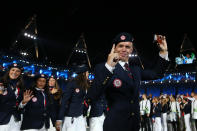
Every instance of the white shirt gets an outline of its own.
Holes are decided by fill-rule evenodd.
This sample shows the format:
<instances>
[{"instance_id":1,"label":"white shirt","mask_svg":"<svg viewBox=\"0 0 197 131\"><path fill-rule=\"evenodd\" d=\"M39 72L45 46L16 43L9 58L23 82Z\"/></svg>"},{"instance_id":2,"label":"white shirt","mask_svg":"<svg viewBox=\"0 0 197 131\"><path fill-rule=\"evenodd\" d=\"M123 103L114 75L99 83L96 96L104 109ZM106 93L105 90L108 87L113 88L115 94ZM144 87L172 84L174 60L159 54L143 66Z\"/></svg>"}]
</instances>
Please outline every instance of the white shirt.
<instances>
[{"instance_id":1,"label":"white shirt","mask_svg":"<svg viewBox=\"0 0 197 131\"><path fill-rule=\"evenodd\" d=\"M191 110L192 117L193 119L197 119L197 111L196 113L197 109L197 100L193 100L195 101L192 101Z\"/></svg>"},{"instance_id":2,"label":"white shirt","mask_svg":"<svg viewBox=\"0 0 197 131\"><path fill-rule=\"evenodd\" d=\"M150 101L148 99L140 101L140 115L150 114L150 110L151 110L151 104L150 104ZM147 109L147 110L146 110ZM146 111L146 112L145 112Z\"/></svg>"},{"instance_id":3,"label":"white shirt","mask_svg":"<svg viewBox=\"0 0 197 131\"><path fill-rule=\"evenodd\" d=\"M181 116L179 103L177 102L170 102L170 106L171 112L173 112L178 113L179 117Z\"/></svg>"},{"instance_id":4,"label":"white shirt","mask_svg":"<svg viewBox=\"0 0 197 131\"><path fill-rule=\"evenodd\" d=\"M114 72L112 71L116 68L114 67L112 67L106 63L105 62L105 67L112 73ZM117 62L119 63L124 70L125 70L125 67L124 66L126 62L121 61ZM128 64L128 63L127 62L127 64Z\"/></svg>"}]
</instances>

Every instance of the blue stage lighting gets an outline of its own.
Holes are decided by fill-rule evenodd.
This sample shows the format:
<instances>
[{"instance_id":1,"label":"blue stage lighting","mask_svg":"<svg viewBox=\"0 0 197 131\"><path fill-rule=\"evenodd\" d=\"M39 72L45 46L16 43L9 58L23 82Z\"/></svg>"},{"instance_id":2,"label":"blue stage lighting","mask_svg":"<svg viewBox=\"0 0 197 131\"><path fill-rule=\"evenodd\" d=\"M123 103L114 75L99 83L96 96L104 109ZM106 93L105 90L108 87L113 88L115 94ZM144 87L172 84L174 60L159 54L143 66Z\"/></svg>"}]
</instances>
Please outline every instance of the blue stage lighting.
<instances>
[{"instance_id":1,"label":"blue stage lighting","mask_svg":"<svg viewBox=\"0 0 197 131\"><path fill-rule=\"evenodd\" d=\"M74 79L77 75L78 74L74 72L72 75L72 76Z\"/></svg>"},{"instance_id":2,"label":"blue stage lighting","mask_svg":"<svg viewBox=\"0 0 197 131\"><path fill-rule=\"evenodd\" d=\"M91 72L88 77L88 79L92 81L94 78L94 76Z\"/></svg>"}]
</instances>

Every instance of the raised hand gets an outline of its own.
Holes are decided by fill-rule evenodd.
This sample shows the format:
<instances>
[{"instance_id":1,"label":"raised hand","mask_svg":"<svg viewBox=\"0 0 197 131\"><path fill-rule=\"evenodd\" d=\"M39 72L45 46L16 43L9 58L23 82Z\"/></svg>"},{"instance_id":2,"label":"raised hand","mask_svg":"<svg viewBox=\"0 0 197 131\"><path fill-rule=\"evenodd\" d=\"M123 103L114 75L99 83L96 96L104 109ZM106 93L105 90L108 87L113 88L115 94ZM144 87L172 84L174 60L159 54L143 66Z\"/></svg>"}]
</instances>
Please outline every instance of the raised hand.
<instances>
[{"instance_id":1,"label":"raised hand","mask_svg":"<svg viewBox=\"0 0 197 131\"><path fill-rule=\"evenodd\" d=\"M110 54L108 55L107 64L112 67L113 67L118 63L119 59L119 54L115 52L115 44L113 44Z\"/></svg>"},{"instance_id":2,"label":"raised hand","mask_svg":"<svg viewBox=\"0 0 197 131\"><path fill-rule=\"evenodd\" d=\"M167 53L168 51L167 42L166 41L166 37L161 35L157 35L158 38L159 36L159 42L157 43L161 51L159 52L162 53Z\"/></svg>"},{"instance_id":3,"label":"raised hand","mask_svg":"<svg viewBox=\"0 0 197 131\"><path fill-rule=\"evenodd\" d=\"M58 89L54 88L52 88L51 93L52 94L54 94L58 92Z\"/></svg>"},{"instance_id":4,"label":"raised hand","mask_svg":"<svg viewBox=\"0 0 197 131\"><path fill-rule=\"evenodd\" d=\"M22 104L26 104L28 102L32 99L34 95L32 95L32 91L28 90L27 90L23 93L23 97Z\"/></svg>"}]
</instances>

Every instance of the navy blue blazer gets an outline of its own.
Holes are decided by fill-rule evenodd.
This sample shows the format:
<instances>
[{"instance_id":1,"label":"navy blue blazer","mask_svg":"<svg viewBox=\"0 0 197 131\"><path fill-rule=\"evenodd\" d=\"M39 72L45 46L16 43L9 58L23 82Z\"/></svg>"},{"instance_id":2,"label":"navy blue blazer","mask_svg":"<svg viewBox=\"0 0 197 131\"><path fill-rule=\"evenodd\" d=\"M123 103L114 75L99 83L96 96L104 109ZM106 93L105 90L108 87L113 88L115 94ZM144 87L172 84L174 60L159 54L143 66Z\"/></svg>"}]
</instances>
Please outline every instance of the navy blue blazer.
<instances>
[{"instance_id":1,"label":"navy blue blazer","mask_svg":"<svg viewBox=\"0 0 197 131\"><path fill-rule=\"evenodd\" d=\"M75 80L69 82L68 83L66 86L67 87L64 92L62 97L60 109L58 117L58 120L63 120L65 116L72 117L77 117L83 115L84 106L84 102L86 93L86 91L76 84Z\"/></svg>"},{"instance_id":2,"label":"navy blue blazer","mask_svg":"<svg viewBox=\"0 0 197 131\"><path fill-rule=\"evenodd\" d=\"M162 107L160 103L158 103L158 104L154 106L153 104L153 109L154 111L152 115L154 117L161 117Z\"/></svg>"},{"instance_id":3,"label":"navy blue blazer","mask_svg":"<svg viewBox=\"0 0 197 131\"><path fill-rule=\"evenodd\" d=\"M56 117L55 108L54 108L52 96L47 96L46 92L44 91L46 103L45 107L44 104L44 96L43 96L41 91L35 90L34 95L34 97L26 104L24 108L23 119L21 127L21 130L34 129L40 129L45 125L47 129L51 126L50 125L49 119L51 118L53 123L54 124ZM52 98L49 98L50 97ZM52 100L49 100L50 99Z\"/></svg>"},{"instance_id":4,"label":"navy blue blazer","mask_svg":"<svg viewBox=\"0 0 197 131\"><path fill-rule=\"evenodd\" d=\"M190 114L191 112L191 103L189 102L186 104L185 105L183 109L184 114Z\"/></svg>"},{"instance_id":5,"label":"navy blue blazer","mask_svg":"<svg viewBox=\"0 0 197 131\"><path fill-rule=\"evenodd\" d=\"M16 97L15 92L16 91L12 89L10 84L8 84L8 86L4 92L4 94L0 95L0 125L4 125L8 123L9 123L11 117L13 114L16 121L20 121L21 119L21 113L18 107L18 105L22 100L23 99L22 94L23 94L21 90L19 90L18 95L17 93L18 97Z\"/></svg>"},{"instance_id":6,"label":"navy blue blazer","mask_svg":"<svg viewBox=\"0 0 197 131\"><path fill-rule=\"evenodd\" d=\"M102 114L106 114L107 112L107 106L108 108L107 103L105 96L103 95L102 95L98 98L100 99L94 100L94 98L91 102L91 99L89 104L91 105L90 113L89 117L98 117L102 115Z\"/></svg>"},{"instance_id":7,"label":"navy blue blazer","mask_svg":"<svg viewBox=\"0 0 197 131\"><path fill-rule=\"evenodd\" d=\"M109 110L105 119L104 124L104 131L122 131L120 130L129 131L139 131L140 125L140 117L139 96L140 80L156 79L162 76L161 74L163 74L165 69L169 65L167 61L159 57L156 64L155 65L156 67L152 70L144 70L138 66L136 65L129 65L130 69L130 71L126 71L122 68L120 64L116 65L114 70L112 74L105 66L105 63L100 64L96 65L95 70L95 78L93 84L89 93L91 98L97 100L103 94L105 94L109 108Z\"/></svg>"}]
</instances>

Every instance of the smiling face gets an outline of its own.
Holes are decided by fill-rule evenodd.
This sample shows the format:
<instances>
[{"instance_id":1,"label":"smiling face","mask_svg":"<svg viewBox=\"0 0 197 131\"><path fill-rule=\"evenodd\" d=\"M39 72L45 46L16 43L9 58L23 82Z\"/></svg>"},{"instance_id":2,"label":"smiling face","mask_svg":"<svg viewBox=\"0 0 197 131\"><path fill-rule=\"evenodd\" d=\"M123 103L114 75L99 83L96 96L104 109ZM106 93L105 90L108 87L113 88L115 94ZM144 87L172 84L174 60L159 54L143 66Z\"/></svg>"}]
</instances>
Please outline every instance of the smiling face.
<instances>
[{"instance_id":1,"label":"smiling face","mask_svg":"<svg viewBox=\"0 0 197 131\"><path fill-rule=\"evenodd\" d=\"M10 79L16 79L20 76L21 72L22 71L18 68L13 67L13 68L10 69L9 74Z\"/></svg>"},{"instance_id":2,"label":"smiling face","mask_svg":"<svg viewBox=\"0 0 197 131\"><path fill-rule=\"evenodd\" d=\"M133 43L131 42L120 42L116 45L115 50L115 52L119 54L119 58L121 61L128 62L129 58L129 55L132 53L133 49Z\"/></svg>"},{"instance_id":3,"label":"smiling face","mask_svg":"<svg viewBox=\"0 0 197 131\"><path fill-rule=\"evenodd\" d=\"M53 78L50 78L49 81L49 86L53 86L51 87L55 86L56 82L57 81Z\"/></svg>"},{"instance_id":4,"label":"smiling face","mask_svg":"<svg viewBox=\"0 0 197 131\"><path fill-rule=\"evenodd\" d=\"M39 78L36 82L36 86L41 89L43 89L45 87L46 83L46 79L44 78Z\"/></svg>"}]
</instances>

